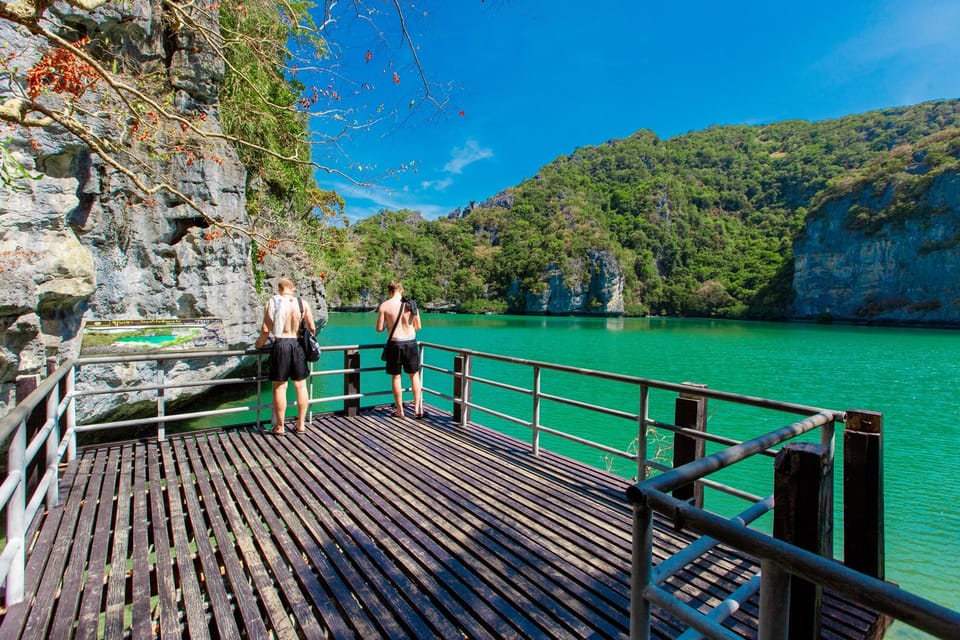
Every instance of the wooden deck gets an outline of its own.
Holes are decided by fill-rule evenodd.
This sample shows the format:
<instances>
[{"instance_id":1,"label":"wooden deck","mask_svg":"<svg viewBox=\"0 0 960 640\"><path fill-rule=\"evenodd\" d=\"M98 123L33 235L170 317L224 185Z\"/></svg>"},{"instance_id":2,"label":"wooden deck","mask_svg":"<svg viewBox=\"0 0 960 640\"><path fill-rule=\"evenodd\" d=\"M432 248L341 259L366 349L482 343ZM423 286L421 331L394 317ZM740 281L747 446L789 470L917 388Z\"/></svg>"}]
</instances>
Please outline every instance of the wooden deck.
<instances>
[{"instance_id":1,"label":"wooden deck","mask_svg":"<svg viewBox=\"0 0 960 640\"><path fill-rule=\"evenodd\" d=\"M0 623L0 638L624 638L628 631L631 514L624 494L626 480L553 454L531 457L527 445L473 424L463 429L435 409L427 420L392 419L384 408L363 411L359 417L317 416L305 434L270 435L248 428L172 437L166 442L125 443L88 449L64 472L61 506L46 514L32 538L25 601L10 608ZM742 583L755 565L751 559L717 550L669 582L693 603L716 603ZM876 616L826 598L824 638L862 639L876 633ZM756 637L757 601L749 602L726 625L744 638ZM685 536L664 525L658 529L656 553L660 558L686 544ZM654 608L657 637L676 637L684 630L667 614Z\"/></svg>"}]
</instances>

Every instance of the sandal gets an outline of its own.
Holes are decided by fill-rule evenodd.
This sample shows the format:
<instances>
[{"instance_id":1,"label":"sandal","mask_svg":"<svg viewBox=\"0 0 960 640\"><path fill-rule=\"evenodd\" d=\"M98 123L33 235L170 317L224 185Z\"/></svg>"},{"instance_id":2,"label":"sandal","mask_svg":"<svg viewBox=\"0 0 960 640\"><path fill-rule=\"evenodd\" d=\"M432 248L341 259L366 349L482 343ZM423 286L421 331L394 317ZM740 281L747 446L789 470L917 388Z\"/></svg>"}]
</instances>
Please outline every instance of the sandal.
<instances>
[{"instance_id":1,"label":"sandal","mask_svg":"<svg viewBox=\"0 0 960 640\"><path fill-rule=\"evenodd\" d=\"M274 429L270 431L270 433L276 436L283 436L287 435L285 429L281 427L282 428L274 428Z\"/></svg>"}]
</instances>

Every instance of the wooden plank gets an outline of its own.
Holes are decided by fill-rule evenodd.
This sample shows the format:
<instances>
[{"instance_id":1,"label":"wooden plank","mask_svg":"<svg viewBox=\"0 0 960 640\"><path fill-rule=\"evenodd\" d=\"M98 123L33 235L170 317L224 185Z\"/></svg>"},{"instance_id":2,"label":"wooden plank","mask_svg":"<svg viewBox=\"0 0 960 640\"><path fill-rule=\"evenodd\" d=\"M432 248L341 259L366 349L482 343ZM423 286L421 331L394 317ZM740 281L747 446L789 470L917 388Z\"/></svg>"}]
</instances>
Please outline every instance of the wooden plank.
<instances>
[{"instance_id":1,"label":"wooden plank","mask_svg":"<svg viewBox=\"0 0 960 640\"><path fill-rule=\"evenodd\" d=\"M220 468L224 455L219 442L214 443L219 451L215 453L208 440L202 440L197 443L206 468L219 471L210 475L210 480L220 505L253 584L270 625L268 633L272 631L278 638L285 639L298 637L276 588L276 584L267 568L277 558L275 553L262 555L259 550L262 539L268 535L257 520L247 522L241 512L243 503L247 502L246 494L240 485L236 473Z\"/></svg>"},{"instance_id":2,"label":"wooden plank","mask_svg":"<svg viewBox=\"0 0 960 640\"><path fill-rule=\"evenodd\" d=\"M152 564L150 560L151 548L149 542L151 526L149 507L150 501L149 488L147 482L149 471L149 463L147 459L147 444L139 443L134 446L133 462L134 466L133 527L132 590L131 600L132 608L131 635L134 640L149 640L155 637L151 598L153 594L151 586Z\"/></svg>"},{"instance_id":3,"label":"wooden plank","mask_svg":"<svg viewBox=\"0 0 960 640\"><path fill-rule=\"evenodd\" d=\"M441 613L425 591L422 579L430 574L422 566L409 560L409 553L398 559L387 552L415 544L416 540L408 540L402 545L389 540L386 533L374 527L368 527L362 512L354 512L352 508L359 509L356 504L368 501L357 493L350 494L353 504L348 504L345 494L338 493L336 497L328 492L332 483L314 463L314 455L302 459L289 470L297 476L294 486L328 535L326 541L317 540L345 578L351 581L350 589L362 588L369 598L383 598L385 606L390 607L386 614L409 616L406 610L413 606L428 621L430 629L425 628L423 620L405 622L406 633L420 637L430 636L444 638L459 635L458 629ZM338 549L357 549L350 557L353 567L339 560ZM372 593L361 584L357 585L358 580L369 580L376 593ZM337 509L329 509L323 505L334 505ZM449 592L439 596L449 599ZM317 528L313 536L322 535Z\"/></svg>"},{"instance_id":4,"label":"wooden plank","mask_svg":"<svg viewBox=\"0 0 960 640\"><path fill-rule=\"evenodd\" d=\"M116 512L112 526L113 544L110 554L110 573L108 578L103 633L104 640L120 640L123 634L124 616L126 601L126 583L129 549L133 532L133 524L131 520L133 496L132 492L134 463L134 450L132 445L121 445L120 450L120 461L117 469Z\"/></svg>"},{"instance_id":5,"label":"wooden plank","mask_svg":"<svg viewBox=\"0 0 960 640\"><path fill-rule=\"evenodd\" d=\"M32 605L35 597L46 598L46 593L39 592L48 568L55 576L54 590L50 593L55 594L55 586L58 582L63 570L57 545L60 541L59 533L61 526L70 527L77 514L76 510L83 497L82 485L75 495L73 488L79 477L77 470L82 467L85 472L89 463L78 459L67 467L60 485L61 504L36 520L30 529L34 532L27 540L33 543L29 546L25 575L25 591L23 600L8 607L0 627L0 638L22 638L27 633L26 628L29 616L39 614ZM34 636L37 631L30 631ZM43 598L39 602L47 602Z\"/></svg>"},{"instance_id":6,"label":"wooden plank","mask_svg":"<svg viewBox=\"0 0 960 640\"><path fill-rule=\"evenodd\" d=\"M226 458L237 468L237 476L244 491L234 494L261 553L269 566L277 586L281 591L289 611L308 637L319 637L324 634L309 603L300 588L298 580L309 585L312 570L300 554L296 552L293 544L254 474L256 464L252 464L241 455L242 449L234 446L235 438L224 438L220 440ZM326 598L326 594L308 590L308 595L319 606Z\"/></svg>"},{"instance_id":7,"label":"wooden plank","mask_svg":"<svg viewBox=\"0 0 960 640\"><path fill-rule=\"evenodd\" d=\"M356 568L356 554L343 554L343 548L350 549L355 545L343 539L343 529L329 529L322 533L308 520L320 517L327 507L319 505L310 511L302 500L294 499L290 480L294 471L304 463L304 459L295 447L300 438L279 439L262 437L257 434L248 434L245 439L247 453L263 460L276 460L276 465L265 465L261 471L263 482L273 481L278 490L272 489L269 493L278 497L273 503L278 512L285 514L283 523L294 541L310 559L324 579L316 584L304 583L305 588L313 590L319 587L330 592L332 600L326 607L345 598L356 599L359 606L349 616L350 623L362 637L371 634L397 636L426 634L424 623L413 609L402 607L391 611L377 592L377 587L382 585L380 576L375 573L366 573ZM287 479L278 485L278 473ZM311 517L301 519L293 516L300 513ZM281 497L287 499L285 504L280 502ZM315 532L312 537L307 528ZM372 543L368 540L364 543L368 546Z\"/></svg>"},{"instance_id":8,"label":"wooden plank","mask_svg":"<svg viewBox=\"0 0 960 640\"><path fill-rule=\"evenodd\" d=\"M200 640L208 640L210 636L209 626L205 610L206 599L201 592L190 542L206 535L204 526L199 536L195 536L187 529L188 521L183 512L183 504L187 501L182 491L184 485L192 481L189 477L189 469L179 469L173 458L169 440L160 444L160 452L165 480L166 510L168 525L173 537L173 546L176 556L176 580L180 593L178 599L186 620L186 632L188 637ZM157 554L157 565L161 564L164 556Z\"/></svg>"},{"instance_id":9,"label":"wooden plank","mask_svg":"<svg viewBox=\"0 0 960 640\"><path fill-rule=\"evenodd\" d=\"M192 538L196 546L196 554L199 558L203 573L201 577L219 637L226 638L239 637L240 633L220 570L220 562L210 540L208 533L208 526L201 508L195 486L206 473L204 467L192 467L184 449L183 439L176 439L171 444L180 469L181 487L189 518L190 528L193 533ZM206 625L206 620L197 621ZM216 508L216 504L211 504L211 508Z\"/></svg>"},{"instance_id":10,"label":"wooden plank","mask_svg":"<svg viewBox=\"0 0 960 640\"><path fill-rule=\"evenodd\" d=\"M163 640L180 638L183 632L179 618L180 604L177 592L177 586L173 568L172 546L168 534L168 519L166 515L166 503L164 485L165 480L159 464L160 451L151 442L147 449L147 477L149 484L149 495L151 514L148 520L151 526L155 560L153 565L156 577L156 594L159 598L156 608L158 618L153 619L159 623L159 637Z\"/></svg>"},{"instance_id":11,"label":"wooden plank","mask_svg":"<svg viewBox=\"0 0 960 640\"><path fill-rule=\"evenodd\" d=\"M435 484L431 479L432 467L440 474L444 466L435 460L426 460L422 468L415 457L409 458L403 474L395 472L389 476L377 473L376 457L383 455L383 450L368 454L370 458L361 464L365 474L374 474L375 487L397 487L405 503L396 506L404 515L408 513L418 526L427 526L432 519L434 526L426 533L449 554L469 563L467 568L483 575L488 582L493 582L501 591L498 597L514 603L523 611L537 619L542 628L555 629L566 627L568 633L578 634L585 631L584 622L568 614L566 603L559 605L551 590L545 590L525 576L538 573L544 562L523 560L516 556L511 556L512 562L505 562L490 548L478 544L487 530L496 531L500 524L482 525L462 531L464 514L470 511L480 514L488 512L495 513L500 509L495 503L487 510L475 506L471 496L457 496L446 491L447 478ZM371 449L367 443L361 443L352 454L360 456ZM389 508L389 496L383 495L384 504L378 504L378 509ZM530 607L530 597L537 601L537 607ZM377 431L383 430L384 425L372 424ZM527 556L536 546L532 545L525 550Z\"/></svg>"},{"instance_id":12,"label":"wooden plank","mask_svg":"<svg viewBox=\"0 0 960 640\"><path fill-rule=\"evenodd\" d=\"M344 528L329 528L324 531L314 523L323 516L327 508L298 487L285 495L291 508L284 523L315 567L329 563L341 576L345 587L369 613L370 620L384 628L382 632L394 636L402 634L417 637L427 637L431 634L426 623L417 611L404 601L362 553L344 555L342 548L373 549L377 541L368 539L356 541L347 535ZM284 484L289 487L290 474L300 469L308 460L296 449L292 449L280 467L267 467L263 471L281 491ZM248 438L252 452L254 445L261 444L266 458L278 452L276 438L262 438L255 435ZM278 468L287 478L286 483L277 479ZM297 438L286 441L295 445L304 439ZM293 514L302 514L309 517L295 518ZM293 498L299 493L300 501ZM318 553L323 548L324 554Z\"/></svg>"},{"instance_id":13,"label":"wooden plank","mask_svg":"<svg viewBox=\"0 0 960 640\"><path fill-rule=\"evenodd\" d=\"M245 636L252 639L267 638L268 632L250 580L243 567L244 562L237 552L240 547L227 525L210 478L221 474L220 468L209 468L201 457L197 443L198 438L173 443L179 459L189 459L191 467L196 470L205 470L196 474L196 479L199 495L195 500L204 504L204 510L217 546L216 552L210 550L211 557L215 552L221 560L229 585L229 590L235 601L237 611L242 622ZM234 622L232 631L227 622L221 622L221 618L232 617L232 608L228 600L225 605L229 608L224 610L222 605L214 605L214 611L221 637L236 637L239 633ZM197 517L191 512L191 518ZM186 491L191 491L188 484ZM210 568L208 574L214 569Z\"/></svg>"},{"instance_id":14,"label":"wooden plank","mask_svg":"<svg viewBox=\"0 0 960 640\"><path fill-rule=\"evenodd\" d=\"M489 514L499 511L497 504L481 510L470 496L459 495L449 487L453 484L447 476L437 479L428 467L436 467L436 474L444 475L443 464L434 464L428 460L425 467L412 464L404 468L404 473L381 474L376 467L376 454L370 453L364 468L380 486L389 487L403 495L403 504L396 507L425 527L431 523L435 526L425 533L461 558L469 556L488 580L497 580L505 591L508 583L522 594L504 593L520 606L531 597L552 617L540 623L547 628L565 627L569 633L592 635L598 626L608 633L617 633L614 629L604 624L603 617L610 605L581 606L588 587L597 581L585 577L579 584L565 583L555 566L563 563L560 556L546 557L536 543L524 548L503 533L498 522L490 523ZM356 455L363 455L361 446ZM571 609L578 609L579 618ZM627 601L621 598L621 606Z\"/></svg>"},{"instance_id":15,"label":"wooden plank","mask_svg":"<svg viewBox=\"0 0 960 640\"><path fill-rule=\"evenodd\" d=\"M412 447L405 455L422 457L425 470L438 475L437 483L458 493L457 500L483 507L483 513L492 514L488 525L508 532L515 537L534 539L540 538L580 570L586 572L597 570L608 574L622 570L623 552L629 545L629 529L616 526L609 518L609 513L598 509L596 505L572 509L549 500L538 503L550 480L542 471L531 468L505 475L501 466L484 451L464 453L461 460L449 459L450 452L434 442L432 432L429 438L419 438L417 434L408 434L402 446ZM580 543L585 529L597 540L594 553L584 554ZM630 515L622 498L617 511L627 523ZM621 593L622 597L628 597L628 581L623 581ZM497 516L501 513L510 514L510 521ZM445 456L449 457L446 464L435 464ZM395 428L391 436L402 437Z\"/></svg>"},{"instance_id":16,"label":"wooden plank","mask_svg":"<svg viewBox=\"0 0 960 640\"><path fill-rule=\"evenodd\" d=\"M53 638L63 638L71 636L76 618L83 581L94 525L107 459L106 451L101 450L96 453L88 481L83 504L80 511L80 517L72 536L69 559L62 579L62 583L49 635Z\"/></svg>"},{"instance_id":17,"label":"wooden plank","mask_svg":"<svg viewBox=\"0 0 960 640\"><path fill-rule=\"evenodd\" d=\"M107 461L102 473L103 477L102 484L96 503L98 508L90 554L85 570L88 577L84 585L77 622L77 638L85 640L97 637L102 595L106 580L107 569L108 546L112 530L114 535L125 536L125 531L116 531L113 527L113 505L120 451L116 447L106 451Z\"/></svg>"}]
</instances>

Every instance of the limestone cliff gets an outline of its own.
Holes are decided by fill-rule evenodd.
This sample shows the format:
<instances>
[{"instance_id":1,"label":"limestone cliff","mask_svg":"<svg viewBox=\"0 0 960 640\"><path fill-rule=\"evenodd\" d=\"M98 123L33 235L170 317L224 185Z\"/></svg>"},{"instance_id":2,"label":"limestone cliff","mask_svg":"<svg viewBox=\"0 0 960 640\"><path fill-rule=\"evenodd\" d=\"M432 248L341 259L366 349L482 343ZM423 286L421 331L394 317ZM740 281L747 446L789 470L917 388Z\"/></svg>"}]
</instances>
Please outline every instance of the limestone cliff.
<instances>
[{"instance_id":1,"label":"limestone cliff","mask_svg":"<svg viewBox=\"0 0 960 640\"><path fill-rule=\"evenodd\" d=\"M579 272L576 276L565 275L564 270L553 264L542 277L542 288L536 291L522 291L518 280L513 282L507 296L514 301L514 306L522 309L524 313L559 315L573 314L590 315L622 315L624 311L624 276L616 258L609 251L591 251L587 257L586 264L578 264L579 269L571 270Z\"/></svg>"},{"instance_id":2,"label":"limestone cliff","mask_svg":"<svg viewBox=\"0 0 960 640\"><path fill-rule=\"evenodd\" d=\"M129 180L61 129L16 130L7 147L25 168L43 177L24 181L25 191L0 190L0 327L3 331L0 349L0 415L13 400L13 383L18 375L43 373L46 358L64 359L78 355L81 325L85 319L222 318L227 347L244 348L252 344L261 313L250 258L250 239L241 233L211 233L206 217L239 227L247 226L244 168L230 145L205 140L207 154L194 158L157 156L150 170L202 207L204 215L163 191L151 199L136 190ZM164 39L160 4L145 0L111 3L93 13L77 13L59 4L51 14L60 24L107 35L141 66L142 71L166 80L174 105L183 113L203 109L211 126L217 127L217 93L224 74L224 64L186 31ZM40 44L24 32L0 21L0 40L39 59ZM185 364L176 368L182 379L222 376L240 363L232 358L208 368L206 363ZM100 371L96 377L112 384L150 374L137 368ZM110 406L96 403L87 406L86 413L99 414Z\"/></svg>"},{"instance_id":3,"label":"limestone cliff","mask_svg":"<svg viewBox=\"0 0 960 640\"><path fill-rule=\"evenodd\" d=\"M927 179L919 190L914 184L871 180L852 192L827 200L807 218L805 230L794 243L793 318L881 323L943 325L960 325L960 173L949 169ZM901 209L906 215L881 215L893 211L898 200L908 200Z\"/></svg>"}]
</instances>

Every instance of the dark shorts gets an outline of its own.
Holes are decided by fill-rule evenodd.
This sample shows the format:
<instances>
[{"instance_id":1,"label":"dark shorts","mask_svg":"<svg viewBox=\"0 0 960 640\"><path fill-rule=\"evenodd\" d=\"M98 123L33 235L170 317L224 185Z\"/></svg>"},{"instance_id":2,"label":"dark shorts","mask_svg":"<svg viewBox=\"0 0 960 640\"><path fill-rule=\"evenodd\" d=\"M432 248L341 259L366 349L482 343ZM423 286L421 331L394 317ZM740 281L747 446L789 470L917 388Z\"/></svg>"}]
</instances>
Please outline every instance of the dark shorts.
<instances>
[{"instance_id":1,"label":"dark shorts","mask_svg":"<svg viewBox=\"0 0 960 640\"><path fill-rule=\"evenodd\" d=\"M299 341L295 338L280 338L274 340L269 359L269 380L276 382L285 382L289 379L296 381L308 378L309 370L305 355Z\"/></svg>"},{"instance_id":2,"label":"dark shorts","mask_svg":"<svg viewBox=\"0 0 960 640\"><path fill-rule=\"evenodd\" d=\"M421 366L420 350L418 342L414 339L397 341L391 340L386 344L387 356L385 369L388 374L393 375L399 375L401 370L405 371L409 374L413 374L420 370Z\"/></svg>"}]
</instances>

